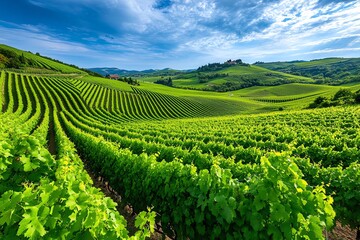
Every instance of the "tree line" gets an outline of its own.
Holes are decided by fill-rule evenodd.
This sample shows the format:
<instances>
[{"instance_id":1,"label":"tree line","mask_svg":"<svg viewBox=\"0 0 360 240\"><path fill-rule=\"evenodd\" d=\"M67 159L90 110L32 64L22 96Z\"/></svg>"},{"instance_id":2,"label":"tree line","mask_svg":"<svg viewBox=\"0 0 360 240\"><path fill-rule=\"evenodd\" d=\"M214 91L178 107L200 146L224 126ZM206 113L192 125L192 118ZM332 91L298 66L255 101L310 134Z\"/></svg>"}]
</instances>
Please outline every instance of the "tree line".
<instances>
[{"instance_id":1,"label":"tree line","mask_svg":"<svg viewBox=\"0 0 360 240\"><path fill-rule=\"evenodd\" d=\"M341 89L331 98L329 98L322 96L317 97L314 101L314 102L309 105L308 108L321 108L335 106L343 105L360 104L360 90L353 92L348 89Z\"/></svg>"}]
</instances>

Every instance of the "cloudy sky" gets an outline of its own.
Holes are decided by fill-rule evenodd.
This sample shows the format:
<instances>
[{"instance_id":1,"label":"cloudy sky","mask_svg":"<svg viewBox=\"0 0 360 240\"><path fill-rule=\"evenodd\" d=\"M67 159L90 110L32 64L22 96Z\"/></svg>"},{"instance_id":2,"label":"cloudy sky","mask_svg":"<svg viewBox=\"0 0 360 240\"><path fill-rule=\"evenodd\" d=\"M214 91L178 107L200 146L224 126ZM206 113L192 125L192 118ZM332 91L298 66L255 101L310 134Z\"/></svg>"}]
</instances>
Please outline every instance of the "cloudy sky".
<instances>
[{"instance_id":1,"label":"cloudy sky","mask_svg":"<svg viewBox=\"0 0 360 240\"><path fill-rule=\"evenodd\" d=\"M83 67L116 67L124 69L142 69L171 67L177 69L191 69L212 62L222 62L228 59L241 59L246 62L251 63L259 61L306 60L327 57L360 57L360 0L184 0L0 0L0 43L35 52Z\"/></svg>"}]
</instances>

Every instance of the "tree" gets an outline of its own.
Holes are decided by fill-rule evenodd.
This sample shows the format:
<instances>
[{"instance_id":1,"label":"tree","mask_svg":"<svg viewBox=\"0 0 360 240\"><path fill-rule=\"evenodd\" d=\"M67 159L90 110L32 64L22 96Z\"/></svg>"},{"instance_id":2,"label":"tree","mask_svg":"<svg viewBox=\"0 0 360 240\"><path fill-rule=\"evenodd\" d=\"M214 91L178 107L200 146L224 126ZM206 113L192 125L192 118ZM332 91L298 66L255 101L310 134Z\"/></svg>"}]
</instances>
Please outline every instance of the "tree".
<instances>
[{"instance_id":1,"label":"tree","mask_svg":"<svg viewBox=\"0 0 360 240\"><path fill-rule=\"evenodd\" d=\"M355 101L356 103L360 103L360 91L359 89L356 93L355 91L355 97L354 95Z\"/></svg>"},{"instance_id":2,"label":"tree","mask_svg":"<svg viewBox=\"0 0 360 240\"><path fill-rule=\"evenodd\" d=\"M24 65L25 63L26 65L26 60L23 53L19 56L19 59L20 63Z\"/></svg>"},{"instance_id":3,"label":"tree","mask_svg":"<svg viewBox=\"0 0 360 240\"><path fill-rule=\"evenodd\" d=\"M7 68L20 68L21 64L21 63L18 58L13 58L9 59L9 60L6 65Z\"/></svg>"},{"instance_id":4,"label":"tree","mask_svg":"<svg viewBox=\"0 0 360 240\"><path fill-rule=\"evenodd\" d=\"M160 84L168 86L172 86L173 82L172 83L172 78L170 77L166 78L168 79L163 79L163 78L156 81L155 82L156 84Z\"/></svg>"},{"instance_id":5,"label":"tree","mask_svg":"<svg viewBox=\"0 0 360 240\"><path fill-rule=\"evenodd\" d=\"M318 105L324 102L327 98L322 96L317 97L314 101L314 103L316 103Z\"/></svg>"},{"instance_id":6,"label":"tree","mask_svg":"<svg viewBox=\"0 0 360 240\"><path fill-rule=\"evenodd\" d=\"M8 60L7 57L6 57L2 54L0 52L0 67L5 67Z\"/></svg>"},{"instance_id":7,"label":"tree","mask_svg":"<svg viewBox=\"0 0 360 240\"><path fill-rule=\"evenodd\" d=\"M347 99L352 98L353 94L349 89L341 89L334 95L333 100L345 99L343 100Z\"/></svg>"}]
</instances>

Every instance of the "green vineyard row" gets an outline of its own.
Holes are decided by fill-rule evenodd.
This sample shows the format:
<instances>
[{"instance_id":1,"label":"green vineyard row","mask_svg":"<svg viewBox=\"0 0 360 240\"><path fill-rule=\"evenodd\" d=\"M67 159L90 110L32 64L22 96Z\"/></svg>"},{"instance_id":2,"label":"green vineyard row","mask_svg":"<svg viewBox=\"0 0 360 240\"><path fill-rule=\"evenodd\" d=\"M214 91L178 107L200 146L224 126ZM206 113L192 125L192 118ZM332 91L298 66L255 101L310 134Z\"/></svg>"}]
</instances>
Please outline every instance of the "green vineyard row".
<instances>
[{"instance_id":1,"label":"green vineyard row","mask_svg":"<svg viewBox=\"0 0 360 240\"><path fill-rule=\"evenodd\" d=\"M64 77L44 77L2 71L0 77L2 113L0 117L2 125L2 158L1 177L6 180L0 187L3 201L7 198L14 199L11 204L0 209L0 232L5 236L44 237L50 239L57 234L67 239L90 236L103 239L128 238L125 220L116 212L114 203L93 187L80 158L86 159L93 171L107 179L112 187L138 212L142 211L137 222L139 230L133 238L143 238L150 235L154 221L154 212L147 212L150 206L155 211L164 231L181 239L270 239L321 239L323 229L330 229L335 219L354 228L360 227L360 167L357 161L360 156L360 107L336 108L330 110L313 110L248 116L212 117L219 114L213 106L200 103L187 99L133 87L133 92L124 92L83 81ZM35 142L30 153L14 143L26 133L25 141ZM16 204L17 217L8 216ZM55 197L42 198L52 190ZM56 156L56 160L45 150L44 145ZM9 185L9 176L19 184ZM17 158L24 159L22 167L16 162ZM64 214L64 220L58 219L56 214ZM55 212L50 211L52 206L59 206ZM40 155L33 156L33 151L41 151ZM31 231L25 231L24 226L30 226ZM27 200L33 208L24 205ZM100 200L92 202L87 197Z\"/></svg>"},{"instance_id":2,"label":"green vineyard row","mask_svg":"<svg viewBox=\"0 0 360 240\"><path fill-rule=\"evenodd\" d=\"M7 109L0 119L0 154L1 158L0 179L0 239L7 239L146 239L153 230L155 216L153 212L144 212L139 215L135 223L139 230L131 238L128 234L126 220L116 210L116 203L92 186L92 180L84 169L83 163L77 155L73 144L66 136L57 117L56 102L51 98L48 89L30 76L10 75L2 73L0 77L2 82L8 84L4 87L17 90L8 92L8 99ZM50 118L54 127L57 150L56 160L52 157L44 146L47 142ZM20 89L28 89L20 93Z\"/></svg>"}]
</instances>

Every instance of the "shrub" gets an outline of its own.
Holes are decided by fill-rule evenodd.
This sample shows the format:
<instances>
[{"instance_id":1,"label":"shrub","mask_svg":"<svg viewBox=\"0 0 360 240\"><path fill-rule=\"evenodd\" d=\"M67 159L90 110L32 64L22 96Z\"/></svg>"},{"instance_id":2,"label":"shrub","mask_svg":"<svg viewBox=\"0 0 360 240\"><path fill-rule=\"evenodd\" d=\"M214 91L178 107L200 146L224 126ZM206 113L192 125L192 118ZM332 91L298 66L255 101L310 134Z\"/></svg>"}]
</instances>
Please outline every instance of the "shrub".
<instances>
[{"instance_id":1,"label":"shrub","mask_svg":"<svg viewBox=\"0 0 360 240\"><path fill-rule=\"evenodd\" d=\"M352 98L353 94L349 89L341 89L337 92L336 93L333 98L333 100L343 99L347 99Z\"/></svg>"}]
</instances>

